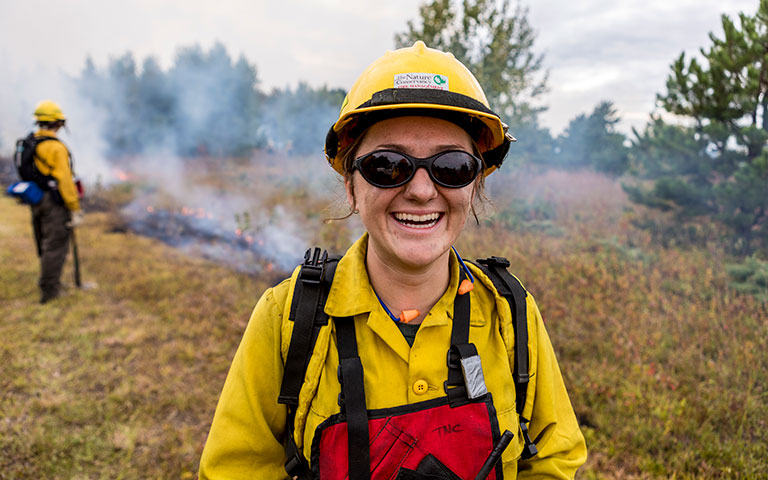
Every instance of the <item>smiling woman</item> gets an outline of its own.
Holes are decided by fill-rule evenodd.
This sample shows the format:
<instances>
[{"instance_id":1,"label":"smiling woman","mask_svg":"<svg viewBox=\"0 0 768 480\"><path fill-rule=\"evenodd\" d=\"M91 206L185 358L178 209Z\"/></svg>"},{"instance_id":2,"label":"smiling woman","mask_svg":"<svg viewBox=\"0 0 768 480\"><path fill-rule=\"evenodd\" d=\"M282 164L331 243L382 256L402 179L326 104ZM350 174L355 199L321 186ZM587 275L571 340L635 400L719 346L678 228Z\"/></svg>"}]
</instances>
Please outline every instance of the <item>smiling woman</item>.
<instances>
[{"instance_id":1,"label":"smiling woman","mask_svg":"<svg viewBox=\"0 0 768 480\"><path fill-rule=\"evenodd\" d=\"M385 304L397 311L417 308L422 314L416 319L421 321L448 286L449 272L447 268L451 247L464 226L475 191L475 186L471 184L458 188L450 188L436 185L426 168L411 169L411 181L394 188L381 188L370 183L364 174L366 170L359 168L347 175L345 183L348 199L352 207L358 210L369 235L366 264L373 288ZM437 118L416 116L405 116L384 120L373 125L367 130L358 148L359 158L364 158L371 153L388 149L417 157L433 157L432 165L440 158L435 156L445 152L468 152L473 149L469 134L454 124ZM404 296L397 287L400 281L391 282L415 275L429 281L417 282ZM410 165L408 158L402 155L403 163ZM475 169L475 178L480 169Z\"/></svg>"},{"instance_id":2,"label":"smiling woman","mask_svg":"<svg viewBox=\"0 0 768 480\"><path fill-rule=\"evenodd\" d=\"M480 266L465 264L454 247L486 177L501 165L513 139L498 116L490 110L484 93L472 74L450 54L430 49L419 41L411 47L390 52L369 67L351 89L326 139L326 159L343 177L350 210L360 215L367 232L333 265L336 274L324 274L324 262L310 261L287 280L266 292L256 306L225 383L201 461L200 478L245 478L278 479L287 476L321 479L457 479L571 478L586 459L586 448L535 300L504 268L504 259L491 258ZM318 314L318 298L324 299L323 315ZM305 301L311 291L315 303Z\"/></svg>"}]
</instances>

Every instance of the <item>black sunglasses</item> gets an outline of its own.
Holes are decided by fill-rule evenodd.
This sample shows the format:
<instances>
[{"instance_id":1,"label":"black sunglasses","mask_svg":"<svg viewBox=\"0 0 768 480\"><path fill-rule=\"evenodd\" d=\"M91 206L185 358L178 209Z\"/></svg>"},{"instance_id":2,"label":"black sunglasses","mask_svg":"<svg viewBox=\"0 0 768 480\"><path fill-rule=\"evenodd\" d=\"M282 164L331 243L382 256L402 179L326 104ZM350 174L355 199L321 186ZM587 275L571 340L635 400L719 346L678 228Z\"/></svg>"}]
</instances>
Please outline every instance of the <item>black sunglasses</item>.
<instances>
[{"instance_id":1,"label":"black sunglasses","mask_svg":"<svg viewBox=\"0 0 768 480\"><path fill-rule=\"evenodd\" d=\"M381 188L395 188L406 184L412 179L418 168L425 167L433 183L448 188L462 188L472 183L480 172L482 161L470 153L460 150L452 150L441 152L426 158L417 158L404 153L392 150L377 150L364 155L355 160L353 168L359 170L364 179L372 185Z\"/></svg>"}]
</instances>

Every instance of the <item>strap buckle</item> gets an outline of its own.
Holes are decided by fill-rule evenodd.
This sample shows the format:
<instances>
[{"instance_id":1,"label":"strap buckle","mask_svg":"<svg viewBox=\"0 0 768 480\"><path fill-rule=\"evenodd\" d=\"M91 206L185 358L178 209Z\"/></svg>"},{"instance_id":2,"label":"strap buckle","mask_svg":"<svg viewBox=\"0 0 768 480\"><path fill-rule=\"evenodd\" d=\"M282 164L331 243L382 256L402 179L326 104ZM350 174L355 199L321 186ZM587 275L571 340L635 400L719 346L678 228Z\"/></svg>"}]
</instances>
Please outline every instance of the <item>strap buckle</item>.
<instances>
[{"instance_id":1,"label":"strap buckle","mask_svg":"<svg viewBox=\"0 0 768 480\"><path fill-rule=\"evenodd\" d=\"M460 360L460 353L452 348L450 348L447 353L447 364L448 368L453 369L458 369L460 366L459 362Z\"/></svg>"},{"instance_id":2,"label":"strap buckle","mask_svg":"<svg viewBox=\"0 0 768 480\"><path fill-rule=\"evenodd\" d=\"M290 477L299 477L305 472L308 467L304 458L296 451L291 455L289 456L285 463L285 469Z\"/></svg>"},{"instance_id":3,"label":"strap buckle","mask_svg":"<svg viewBox=\"0 0 768 480\"><path fill-rule=\"evenodd\" d=\"M508 268L511 264L510 264L509 260L503 257L492 256L485 259L478 259L478 263L485 265L489 267L495 266L499 266L504 268Z\"/></svg>"},{"instance_id":4,"label":"strap buckle","mask_svg":"<svg viewBox=\"0 0 768 480\"><path fill-rule=\"evenodd\" d=\"M305 251L304 261L299 275L299 279L302 283L309 284L320 284L324 275L324 264L328 257L327 251L322 251L318 246Z\"/></svg>"},{"instance_id":5,"label":"strap buckle","mask_svg":"<svg viewBox=\"0 0 768 480\"><path fill-rule=\"evenodd\" d=\"M289 422L287 426L287 430L288 436L286 448L287 458L284 464L284 467L290 478L307 478L307 473L309 469L309 465L294 440L293 433L293 413L292 409L289 413Z\"/></svg>"},{"instance_id":6,"label":"strap buckle","mask_svg":"<svg viewBox=\"0 0 768 480\"><path fill-rule=\"evenodd\" d=\"M449 370L460 370L460 353L452 348L447 351L447 355L446 362ZM445 393L449 393L450 387L458 388L464 386L462 382L451 383L450 380L445 380L443 383ZM450 379L450 373L449 376Z\"/></svg>"},{"instance_id":7,"label":"strap buckle","mask_svg":"<svg viewBox=\"0 0 768 480\"><path fill-rule=\"evenodd\" d=\"M529 433L527 426L528 421L521 416L520 419L520 425L521 433L525 443L523 452L522 452L521 457L524 461L531 458L538 454L538 450L534 442L532 442Z\"/></svg>"},{"instance_id":8,"label":"strap buckle","mask_svg":"<svg viewBox=\"0 0 768 480\"><path fill-rule=\"evenodd\" d=\"M456 389L459 388L463 388L463 384L460 383L456 384L452 384L447 380L443 382L444 392L447 393L451 392ZM449 387L453 387L454 388L449 388Z\"/></svg>"}]
</instances>

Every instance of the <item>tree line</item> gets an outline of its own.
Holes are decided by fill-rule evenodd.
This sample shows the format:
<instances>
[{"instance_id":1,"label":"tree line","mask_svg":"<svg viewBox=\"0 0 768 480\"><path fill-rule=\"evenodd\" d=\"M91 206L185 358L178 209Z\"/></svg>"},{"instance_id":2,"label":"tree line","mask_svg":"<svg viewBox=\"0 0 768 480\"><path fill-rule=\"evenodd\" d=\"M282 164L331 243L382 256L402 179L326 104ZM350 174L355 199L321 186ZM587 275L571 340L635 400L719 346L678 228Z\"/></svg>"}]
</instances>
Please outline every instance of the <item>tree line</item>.
<instances>
[{"instance_id":1,"label":"tree line","mask_svg":"<svg viewBox=\"0 0 768 480\"><path fill-rule=\"evenodd\" d=\"M261 91L256 67L243 56L233 59L223 44L217 43L206 52L198 45L178 49L170 69L163 70L154 57L147 57L139 67L131 52L110 60L105 69L97 69L90 57L76 81L80 94L105 115L101 133L107 144L109 157L123 157L159 150L170 151L183 156L242 156L257 148L275 148L301 153L316 151L322 147L327 128L334 121L345 93L342 89L313 88L305 83L268 92Z\"/></svg>"},{"instance_id":2,"label":"tree line","mask_svg":"<svg viewBox=\"0 0 768 480\"><path fill-rule=\"evenodd\" d=\"M683 53L672 62L665 92L657 94L657 104L665 115L652 115L644 129L627 136L615 129L621 118L610 100L601 101L591 112L577 115L557 137L539 124L539 114L544 111L548 80L543 55L535 53L535 33L528 21L528 10L517 0L428 0L420 6L418 20L408 22L405 31L395 34L395 46L402 47L421 39L430 47L448 50L473 71L484 88L491 107L507 121L519 141L509 162L534 168L591 169L621 179L632 202L671 213L679 229L703 220L715 222L731 236L730 250L744 255L768 247L768 94L768 0L762 0L755 15L739 14L738 22L722 15L723 35L710 34L711 44L691 59ZM181 155L241 156L256 148L277 148L299 153L321 153L327 128L334 122L345 93L341 88L312 87L305 83L268 92L261 90L256 66L242 56L235 61L220 42L206 52L198 46L180 48L171 67L164 71L152 56L138 67L131 53L111 60L105 70L98 70L89 58L77 81L82 95L107 115L103 133L112 156L138 155L153 149L171 149Z\"/></svg>"}]
</instances>

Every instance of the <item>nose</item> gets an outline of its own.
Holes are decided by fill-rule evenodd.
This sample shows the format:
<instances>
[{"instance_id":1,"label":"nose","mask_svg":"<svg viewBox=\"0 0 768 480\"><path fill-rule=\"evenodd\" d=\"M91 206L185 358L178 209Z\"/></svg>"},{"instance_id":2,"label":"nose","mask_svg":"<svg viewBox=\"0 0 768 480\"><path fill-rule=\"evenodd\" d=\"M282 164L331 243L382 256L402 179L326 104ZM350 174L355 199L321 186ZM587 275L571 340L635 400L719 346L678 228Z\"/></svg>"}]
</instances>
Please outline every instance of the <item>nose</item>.
<instances>
[{"instance_id":1,"label":"nose","mask_svg":"<svg viewBox=\"0 0 768 480\"><path fill-rule=\"evenodd\" d=\"M406 198L421 202L425 202L437 196L438 192L434 183L427 172L426 168L421 167L416 170L413 177L405 186L404 194Z\"/></svg>"}]
</instances>

